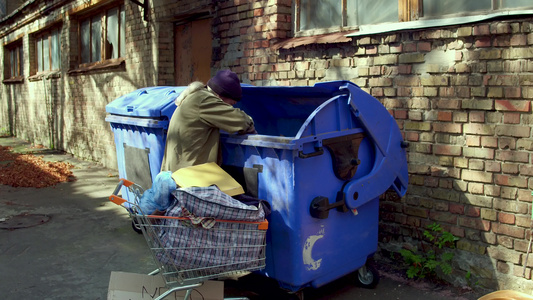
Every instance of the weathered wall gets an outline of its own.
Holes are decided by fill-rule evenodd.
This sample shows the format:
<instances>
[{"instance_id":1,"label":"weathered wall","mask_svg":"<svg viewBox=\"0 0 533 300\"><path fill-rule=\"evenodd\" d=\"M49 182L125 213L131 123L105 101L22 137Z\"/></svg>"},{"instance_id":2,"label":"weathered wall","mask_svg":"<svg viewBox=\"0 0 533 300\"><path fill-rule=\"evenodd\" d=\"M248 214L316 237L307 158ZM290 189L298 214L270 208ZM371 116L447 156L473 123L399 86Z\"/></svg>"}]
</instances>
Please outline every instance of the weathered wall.
<instances>
[{"instance_id":1,"label":"weathered wall","mask_svg":"<svg viewBox=\"0 0 533 300\"><path fill-rule=\"evenodd\" d=\"M140 87L173 84L173 25L208 10L213 16L213 71L228 67L239 74L243 82L259 85L312 85L316 82L334 80L351 80L380 100L397 120L406 140L410 142L408 152L410 183L407 195L401 199L388 195L381 202L380 246L383 252L395 252L404 246L417 247L425 225L436 222L459 237L452 281L464 283L466 273L470 271L475 280L494 289L530 290L533 259L528 260L525 279L522 274L529 239L532 175L531 101L533 97L533 19L487 21L471 25L455 26L358 37L351 39L338 35L336 39L321 37L291 39L291 0L247 1L162 1L151 1L149 20L144 22L142 9L129 1L125 2L128 26L126 32L127 54L124 64L116 68L84 73L71 73L73 28L68 12L85 1L71 1L47 17L18 28L11 22L1 30L4 44L23 35L25 50L30 46L26 35L57 19L62 19L67 29L62 31L62 70L51 79L26 80L17 84L1 84L0 129L8 128L21 138L67 151L79 157L98 161L111 168L116 168L115 148L112 133L105 121L105 105L117 97ZM25 75L29 74L29 66L25 65ZM29 14L16 18L29 18Z\"/></svg>"},{"instance_id":2,"label":"weathered wall","mask_svg":"<svg viewBox=\"0 0 533 300\"><path fill-rule=\"evenodd\" d=\"M126 59L121 65L92 71L78 71L77 66L77 28L76 13L90 6L105 3L105 1L62 1L66 4L51 12L45 18L38 16L42 6L31 7L35 12L28 14L21 14L6 22L6 26L2 31L4 44L22 37L25 56L24 67L24 81L19 83L3 83L1 99L7 99L0 104L1 128L33 143L64 150L81 158L100 162L107 166L116 168L116 158L112 132L105 120L105 105L120 96L141 87L158 85L158 76L157 53L154 40L155 23L144 21L142 9L126 0L125 7L127 24L126 31ZM49 76L30 77L30 34L62 21L61 40L61 70ZM24 26L13 26L15 22L28 24Z\"/></svg>"},{"instance_id":3,"label":"weathered wall","mask_svg":"<svg viewBox=\"0 0 533 300\"><path fill-rule=\"evenodd\" d=\"M533 20L504 20L468 25L357 37L352 41L320 44L321 39L294 39L292 44L280 43L290 32L290 1L263 1L259 4L231 1L219 4L220 23L213 32L219 32L220 55L215 63L217 67L229 67L241 74L242 78L256 85L311 85L319 81L346 79L355 82L382 102L396 119L410 146L408 152L410 183L407 195L401 199L388 195L381 203L380 245L384 253L396 252L403 247L419 247L424 227L436 221L459 238L453 272L448 279L458 284L466 284L466 273L471 272L471 280L490 288L530 290L533 286L530 280L533 260L528 261L524 280L522 274L529 238L532 174L531 101L533 97Z\"/></svg>"}]
</instances>

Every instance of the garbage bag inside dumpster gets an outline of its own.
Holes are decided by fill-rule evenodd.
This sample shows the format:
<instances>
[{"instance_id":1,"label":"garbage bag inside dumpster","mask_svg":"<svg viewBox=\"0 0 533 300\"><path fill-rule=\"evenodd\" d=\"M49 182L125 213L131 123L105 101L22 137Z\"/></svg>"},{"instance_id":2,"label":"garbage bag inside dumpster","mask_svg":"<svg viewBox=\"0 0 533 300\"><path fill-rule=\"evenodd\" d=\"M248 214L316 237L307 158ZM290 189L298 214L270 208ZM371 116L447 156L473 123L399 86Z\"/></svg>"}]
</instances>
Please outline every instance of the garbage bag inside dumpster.
<instances>
[{"instance_id":1,"label":"garbage bag inside dumpster","mask_svg":"<svg viewBox=\"0 0 533 300\"><path fill-rule=\"evenodd\" d=\"M266 267L261 273L278 281L281 287L295 291L307 286L318 287L361 268L377 249L379 196L391 187L402 197L406 192L408 180L405 143L395 120L377 100L352 83L345 81L335 81L317 84L311 87L265 87L243 86L243 99L236 105L252 116L259 135L222 135L223 167L242 183L248 195L267 200L271 205L270 226L267 236L267 250Z\"/></svg>"},{"instance_id":2,"label":"garbage bag inside dumpster","mask_svg":"<svg viewBox=\"0 0 533 300\"><path fill-rule=\"evenodd\" d=\"M114 134L119 176L140 185L144 190L149 189L160 171L166 139L166 134L170 119L176 107L174 101L177 97L186 87L159 86L142 88L117 98L106 106L106 121L109 122ZM123 187L122 192L123 197L132 203L134 196L127 188Z\"/></svg>"}]
</instances>

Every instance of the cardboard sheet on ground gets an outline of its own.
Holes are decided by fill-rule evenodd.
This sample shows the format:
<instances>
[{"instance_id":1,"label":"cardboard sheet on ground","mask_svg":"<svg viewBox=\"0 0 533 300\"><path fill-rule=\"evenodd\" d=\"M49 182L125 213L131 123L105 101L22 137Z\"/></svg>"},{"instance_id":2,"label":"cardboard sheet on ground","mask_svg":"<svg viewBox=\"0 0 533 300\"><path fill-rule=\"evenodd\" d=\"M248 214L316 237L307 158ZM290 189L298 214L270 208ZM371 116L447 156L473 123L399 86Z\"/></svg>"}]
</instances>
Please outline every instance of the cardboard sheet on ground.
<instances>
[{"instance_id":1,"label":"cardboard sheet on ground","mask_svg":"<svg viewBox=\"0 0 533 300\"><path fill-rule=\"evenodd\" d=\"M243 187L230 175L215 163L207 163L193 166L180 169L172 174L172 177L178 186L183 187L206 187L214 184L223 192L231 196L239 195L244 193Z\"/></svg>"},{"instance_id":2,"label":"cardboard sheet on ground","mask_svg":"<svg viewBox=\"0 0 533 300\"><path fill-rule=\"evenodd\" d=\"M154 299L159 296L167 290L162 276L158 275L151 276L143 274L122 272L117 272L113 271L111 273L108 291L108 300L147 300ZM190 299L193 300L222 300L224 297L224 281L206 281L203 285L193 290ZM186 291L177 291L167 296L165 299L183 299L185 295Z\"/></svg>"}]
</instances>

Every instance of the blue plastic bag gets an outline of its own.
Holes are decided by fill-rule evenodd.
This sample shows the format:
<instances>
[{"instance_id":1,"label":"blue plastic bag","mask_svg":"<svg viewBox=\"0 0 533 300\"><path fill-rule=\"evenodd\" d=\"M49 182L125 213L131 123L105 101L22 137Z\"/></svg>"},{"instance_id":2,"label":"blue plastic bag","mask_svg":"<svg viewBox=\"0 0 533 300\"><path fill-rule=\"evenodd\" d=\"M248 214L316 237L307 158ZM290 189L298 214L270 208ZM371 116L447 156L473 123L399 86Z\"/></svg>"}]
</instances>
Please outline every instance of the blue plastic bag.
<instances>
[{"instance_id":1,"label":"blue plastic bag","mask_svg":"<svg viewBox=\"0 0 533 300\"><path fill-rule=\"evenodd\" d=\"M159 173L156 177L152 185L152 187L144 192L139 201L139 205L142 213L146 215L153 214L156 210L160 211L164 211L170 206L173 201L173 197L172 193L177 187L175 181L171 178L172 172L168 171L164 171Z\"/></svg>"}]
</instances>

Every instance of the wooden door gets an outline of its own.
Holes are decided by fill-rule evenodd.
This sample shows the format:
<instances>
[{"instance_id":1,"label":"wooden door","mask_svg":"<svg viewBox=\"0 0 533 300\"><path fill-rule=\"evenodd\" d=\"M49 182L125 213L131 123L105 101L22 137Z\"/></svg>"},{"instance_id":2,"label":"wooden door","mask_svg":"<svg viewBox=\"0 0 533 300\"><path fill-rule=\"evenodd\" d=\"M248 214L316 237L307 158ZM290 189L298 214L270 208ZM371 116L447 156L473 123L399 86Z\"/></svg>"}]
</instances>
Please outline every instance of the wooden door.
<instances>
[{"instance_id":1,"label":"wooden door","mask_svg":"<svg viewBox=\"0 0 533 300\"><path fill-rule=\"evenodd\" d=\"M210 71L212 55L212 37L211 28L212 18L198 20L175 26L175 84L178 86L185 86L194 81L201 81L205 83L209 80L211 75Z\"/></svg>"}]
</instances>

